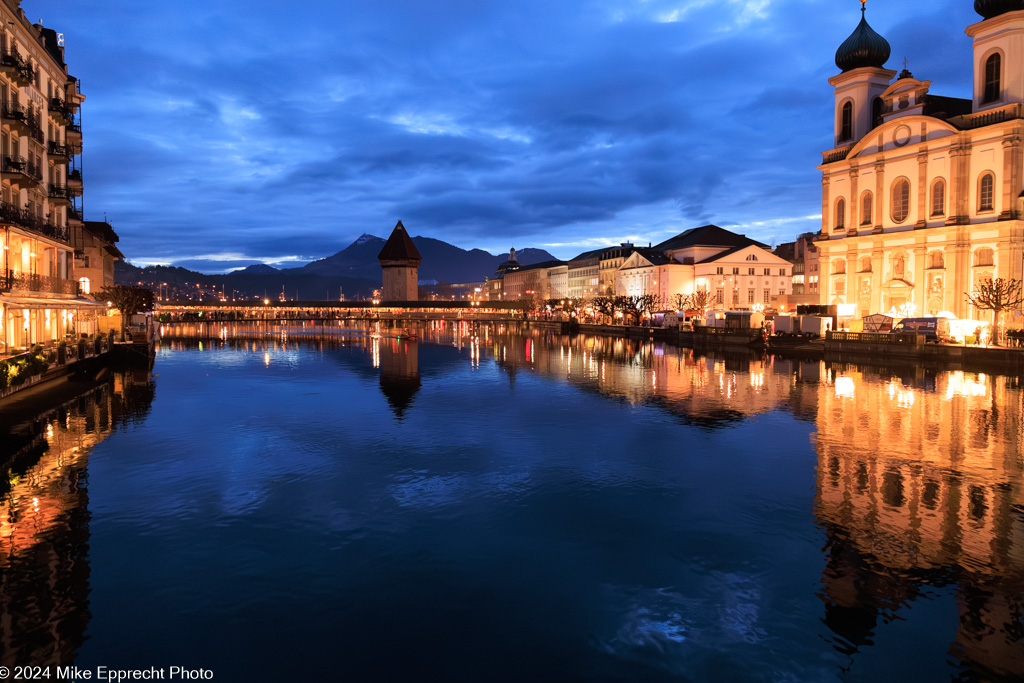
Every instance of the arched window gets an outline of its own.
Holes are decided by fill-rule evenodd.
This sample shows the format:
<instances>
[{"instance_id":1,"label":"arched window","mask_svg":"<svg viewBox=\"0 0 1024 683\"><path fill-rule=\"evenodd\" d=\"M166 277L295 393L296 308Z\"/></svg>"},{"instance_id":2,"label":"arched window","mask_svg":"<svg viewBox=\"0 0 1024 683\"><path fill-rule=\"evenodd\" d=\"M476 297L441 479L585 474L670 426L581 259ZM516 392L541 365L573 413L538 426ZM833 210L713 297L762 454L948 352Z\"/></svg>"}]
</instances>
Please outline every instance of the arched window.
<instances>
[{"instance_id":1,"label":"arched window","mask_svg":"<svg viewBox=\"0 0 1024 683\"><path fill-rule=\"evenodd\" d=\"M983 247L976 250L974 254L974 266L992 266L994 253L991 248Z\"/></svg>"},{"instance_id":2,"label":"arched window","mask_svg":"<svg viewBox=\"0 0 1024 683\"><path fill-rule=\"evenodd\" d=\"M994 207L994 175L990 172L986 172L981 175L979 179L978 196L978 211L992 211Z\"/></svg>"},{"instance_id":3,"label":"arched window","mask_svg":"<svg viewBox=\"0 0 1024 683\"><path fill-rule=\"evenodd\" d=\"M871 257L865 256L860 259L859 264L859 271L863 273L867 273L872 271Z\"/></svg>"},{"instance_id":4,"label":"arched window","mask_svg":"<svg viewBox=\"0 0 1024 683\"><path fill-rule=\"evenodd\" d=\"M841 106L841 115L839 140L844 141L851 140L853 136L852 127L852 102L848 101Z\"/></svg>"},{"instance_id":5,"label":"arched window","mask_svg":"<svg viewBox=\"0 0 1024 683\"><path fill-rule=\"evenodd\" d=\"M937 178L932 185L931 202L931 216L941 216L945 215L945 183L943 178Z\"/></svg>"},{"instance_id":6,"label":"arched window","mask_svg":"<svg viewBox=\"0 0 1024 683\"><path fill-rule=\"evenodd\" d=\"M899 178L892 184L891 212L893 221L897 223L903 223L909 214L910 184L906 178Z\"/></svg>"},{"instance_id":7,"label":"arched window","mask_svg":"<svg viewBox=\"0 0 1024 683\"><path fill-rule=\"evenodd\" d=\"M928 256L927 267L933 269L940 269L944 268L944 255L942 251L932 251Z\"/></svg>"},{"instance_id":8,"label":"arched window","mask_svg":"<svg viewBox=\"0 0 1024 683\"><path fill-rule=\"evenodd\" d=\"M835 207L834 224L834 230L841 230L845 229L845 199L839 198L836 203Z\"/></svg>"},{"instance_id":9,"label":"arched window","mask_svg":"<svg viewBox=\"0 0 1024 683\"><path fill-rule=\"evenodd\" d=\"M872 127L880 125L884 106L884 102L881 97L875 97L872 103Z\"/></svg>"},{"instance_id":10,"label":"arched window","mask_svg":"<svg viewBox=\"0 0 1024 683\"><path fill-rule=\"evenodd\" d=\"M90 281L88 277L82 277L78 279L80 290L82 294L90 294Z\"/></svg>"},{"instance_id":11,"label":"arched window","mask_svg":"<svg viewBox=\"0 0 1024 683\"><path fill-rule=\"evenodd\" d=\"M996 101L999 99L1001 91L1001 58L999 53L994 53L985 61L984 87L982 99L982 104Z\"/></svg>"},{"instance_id":12,"label":"arched window","mask_svg":"<svg viewBox=\"0 0 1024 683\"><path fill-rule=\"evenodd\" d=\"M866 191L862 194L861 201L861 214L862 218L861 225L871 225L873 220L872 213L872 195L870 191Z\"/></svg>"},{"instance_id":13,"label":"arched window","mask_svg":"<svg viewBox=\"0 0 1024 683\"><path fill-rule=\"evenodd\" d=\"M837 259L833 264L833 274L846 274L846 263L845 259Z\"/></svg>"}]
</instances>

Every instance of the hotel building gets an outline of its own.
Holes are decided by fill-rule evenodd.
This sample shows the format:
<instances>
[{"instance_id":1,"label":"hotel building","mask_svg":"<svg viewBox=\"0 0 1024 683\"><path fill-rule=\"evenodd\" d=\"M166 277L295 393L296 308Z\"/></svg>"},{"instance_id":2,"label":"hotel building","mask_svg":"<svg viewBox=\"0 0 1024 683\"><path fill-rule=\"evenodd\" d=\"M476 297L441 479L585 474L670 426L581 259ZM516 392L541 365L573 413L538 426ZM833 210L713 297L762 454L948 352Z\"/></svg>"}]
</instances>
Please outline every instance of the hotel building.
<instances>
[{"instance_id":1,"label":"hotel building","mask_svg":"<svg viewBox=\"0 0 1024 683\"><path fill-rule=\"evenodd\" d=\"M18 0L1 0L0 5L0 209L0 237L3 253L3 268L0 283L0 354L7 355L40 343L51 342L73 332L94 332L94 311L104 306L78 297L78 284L73 273L75 252L71 231L82 226L81 202L82 184L80 157L82 146L79 107L84 100L77 79L69 75L64 60L63 35L27 20Z\"/></svg>"}]
</instances>

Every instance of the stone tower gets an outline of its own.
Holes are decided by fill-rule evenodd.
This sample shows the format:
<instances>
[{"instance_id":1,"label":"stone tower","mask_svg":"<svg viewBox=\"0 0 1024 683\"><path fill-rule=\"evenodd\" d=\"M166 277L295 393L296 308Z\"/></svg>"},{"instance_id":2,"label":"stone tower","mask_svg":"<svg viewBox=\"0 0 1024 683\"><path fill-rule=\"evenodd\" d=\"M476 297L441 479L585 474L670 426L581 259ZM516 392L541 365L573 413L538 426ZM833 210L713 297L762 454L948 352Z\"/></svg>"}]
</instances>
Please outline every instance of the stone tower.
<instances>
[{"instance_id":1,"label":"stone tower","mask_svg":"<svg viewBox=\"0 0 1024 683\"><path fill-rule=\"evenodd\" d=\"M382 301L418 301L418 267L422 259L412 240L399 220L393 231L378 256L383 273Z\"/></svg>"}]
</instances>

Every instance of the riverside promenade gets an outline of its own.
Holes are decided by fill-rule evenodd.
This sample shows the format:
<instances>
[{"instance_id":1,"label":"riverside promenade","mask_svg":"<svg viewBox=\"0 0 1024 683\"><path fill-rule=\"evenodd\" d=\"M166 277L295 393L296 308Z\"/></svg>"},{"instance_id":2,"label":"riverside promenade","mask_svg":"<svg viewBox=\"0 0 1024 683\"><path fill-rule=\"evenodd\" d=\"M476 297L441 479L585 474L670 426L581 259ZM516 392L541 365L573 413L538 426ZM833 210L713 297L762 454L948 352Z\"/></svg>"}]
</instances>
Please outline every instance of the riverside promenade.
<instances>
[{"instance_id":1,"label":"riverside promenade","mask_svg":"<svg viewBox=\"0 0 1024 683\"><path fill-rule=\"evenodd\" d=\"M574 320L549 320L525 314L521 302L468 301L454 302L403 302L380 304L369 302L266 302L239 304L223 302L175 303L158 306L158 318L167 324L165 334L174 336L175 323L191 323L188 336L219 337L226 324L237 328L231 336L273 337L285 333L294 338L317 336L319 328L328 337L327 322L377 322L390 327L402 327L433 321L464 322L480 324L514 324L524 330L538 329L558 334L583 334L655 340L690 348L746 352L764 352L787 357L885 365L920 365L937 368L964 369L977 368L981 371L1024 372L1024 348L983 345L925 343L923 338L912 335L828 332L824 339L770 337L766 344L757 329L697 328L693 331L658 327L578 323ZM297 324L312 324L299 335L293 325Z\"/></svg>"}]
</instances>

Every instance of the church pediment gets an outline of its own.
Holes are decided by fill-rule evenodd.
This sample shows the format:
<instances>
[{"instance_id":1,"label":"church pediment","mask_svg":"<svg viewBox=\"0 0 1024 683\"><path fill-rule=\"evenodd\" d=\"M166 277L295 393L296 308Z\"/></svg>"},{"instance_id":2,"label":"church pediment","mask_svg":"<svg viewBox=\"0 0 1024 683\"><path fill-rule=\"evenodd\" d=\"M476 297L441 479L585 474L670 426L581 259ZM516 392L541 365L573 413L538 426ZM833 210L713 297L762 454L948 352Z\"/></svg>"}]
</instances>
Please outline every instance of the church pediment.
<instances>
[{"instance_id":1,"label":"church pediment","mask_svg":"<svg viewBox=\"0 0 1024 683\"><path fill-rule=\"evenodd\" d=\"M927 140L931 140L956 134L957 129L943 120L924 115L909 115L892 119L876 127L853 146L846 158L851 159L864 154L873 154L879 151L879 144L885 149L897 148L922 141L922 131ZM921 123L925 125L923 132Z\"/></svg>"}]
</instances>

